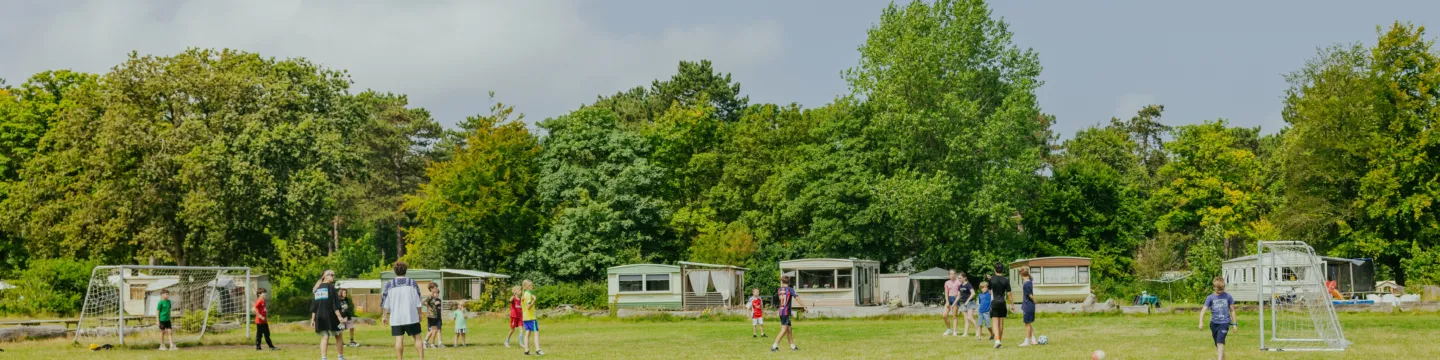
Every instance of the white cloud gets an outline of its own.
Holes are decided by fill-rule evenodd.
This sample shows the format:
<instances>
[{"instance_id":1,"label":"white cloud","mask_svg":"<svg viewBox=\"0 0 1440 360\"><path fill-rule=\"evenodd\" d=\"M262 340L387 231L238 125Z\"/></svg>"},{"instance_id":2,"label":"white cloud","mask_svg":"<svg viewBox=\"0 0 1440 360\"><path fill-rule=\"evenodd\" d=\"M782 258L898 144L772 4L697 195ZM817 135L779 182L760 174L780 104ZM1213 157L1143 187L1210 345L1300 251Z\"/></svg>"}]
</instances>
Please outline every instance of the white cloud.
<instances>
[{"instance_id":1,"label":"white cloud","mask_svg":"<svg viewBox=\"0 0 1440 360\"><path fill-rule=\"evenodd\" d=\"M754 69L782 55L782 27L772 22L698 25L632 33L612 32L587 15L579 1L562 1L322 2L279 0L249 1L190 1L182 2L94 0L56 6L38 5L0 10L0 31L0 37L0 75L17 84L36 71L64 68L100 73L121 62L132 49L144 54L173 54L187 47L235 48L276 57L301 57L352 73L356 90L367 88L409 94L413 104L429 108L442 123L451 124L465 116L486 110L485 92L495 90L501 100L515 105L533 120L560 114L599 95L639 85L672 74L679 60L711 59L723 71L737 73Z\"/></svg>"},{"instance_id":2,"label":"white cloud","mask_svg":"<svg viewBox=\"0 0 1440 360\"><path fill-rule=\"evenodd\" d=\"M1111 116L1117 118L1124 119L1128 119L1135 116L1137 112L1145 106L1153 104L1159 104L1157 97L1149 93L1127 93L1117 97Z\"/></svg>"}]
</instances>

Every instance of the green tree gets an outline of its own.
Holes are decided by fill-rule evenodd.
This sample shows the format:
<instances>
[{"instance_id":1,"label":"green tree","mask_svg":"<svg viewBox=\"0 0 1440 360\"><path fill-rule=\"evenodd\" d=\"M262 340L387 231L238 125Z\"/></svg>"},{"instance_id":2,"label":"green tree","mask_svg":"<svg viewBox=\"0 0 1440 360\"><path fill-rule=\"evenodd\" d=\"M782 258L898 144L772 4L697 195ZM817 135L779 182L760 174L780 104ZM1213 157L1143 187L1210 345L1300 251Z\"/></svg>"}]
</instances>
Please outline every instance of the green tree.
<instances>
[{"instance_id":1,"label":"green tree","mask_svg":"<svg viewBox=\"0 0 1440 360\"><path fill-rule=\"evenodd\" d=\"M65 70L39 72L18 87L7 87L0 80L0 200L5 199L12 184L19 180L21 170L26 162L40 150L40 142L61 113L77 104L66 95L72 91L93 91L98 84L96 75ZM22 239L16 232L0 231L0 258L6 259L0 266L0 274L4 274L7 269L23 269L28 256Z\"/></svg>"},{"instance_id":2,"label":"green tree","mask_svg":"<svg viewBox=\"0 0 1440 360\"><path fill-rule=\"evenodd\" d=\"M365 166L347 173L345 190L339 198L344 204L345 214L332 219L332 241L338 246L339 232L338 227L345 217L374 224L376 230L388 228L393 231L396 258L404 255L406 237L402 229L410 225L412 214L402 206L406 196L426 182L426 165L439 151L432 146L444 136L444 130L425 109L409 107L407 96L367 91L353 97L355 118L364 119L355 130L354 143L358 154L363 154Z\"/></svg>"},{"instance_id":3,"label":"green tree","mask_svg":"<svg viewBox=\"0 0 1440 360\"><path fill-rule=\"evenodd\" d=\"M1317 240L1338 255L1372 257L1385 266L1396 270L1396 279L1404 284L1411 271L1424 271L1426 260L1402 261L1429 257L1440 243L1440 224L1432 205L1440 195L1440 169L1433 155L1440 152L1440 146L1433 140L1440 107L1440 59L1432 48L1434 42L1425 38L1425 28L1397 22L1387 30L1379 31L1379 42L1372 48L1349 44L1324 49L1302 69L1290 75L1291 86L1286 101L1285 118L1292 128L1282 152L1285 166L1285 210L1291 219L1281 226L1286 232Z\"/></svg>"},{"instance_id":4,"label":"green tree","mask_svg":"<svg viewBox=\"0 0 1440 360\"><path fill-rule=\"evenodd\" d=\"M868 30L858 65L844 73L854 96L865 101L855 114L858 126L846 133L847 139L830 139L833 144L854 148L856 158L836 161L857 176L833 193L865 194L873 183L887 185L880 193L886 197L873 212L844 210L855 224L864 224L868 231L848 231L836 238L861 237L859 250L891 263L917 256L916 266L951 264L974 268L1014 255L1017 247L1009 242L1019 239L1021 212L1033 200L1043 157L1048 151L1050 117L1041 113L1034 94L1041 69L1036 52L1013 45L1007 23L994 17L985 3L979 0L941 0L930 4L916 0L904 6L892 4L882 12L880 22ZM926 205L902 199L933 201L948 195L947 206ZM915 243L892 244L891 239L915 238ZM816 222L816 226L828 228L825 222Z\"/></svg>"},{"instance_id":5,"label":"green tree","mask_svg":"<svg viewBox=\"0 0 1440 360\"><path fill-rule=\"evenodd\" d=\"M1134 282L1134 251L1153 229L1153 222L1145 215L1144 202L1140 189L1145 183L1145 171L1132 150L1137 145L1129 139L1124 129L1116 127L1097 128L1093 127L1077 132L1075 138L1066 141L1051 176L1040 188L1040 194L1024 221L1033 241L1030 245L1034 254L1044 256L1089 256L1093 263L1091 277L1099 292L1121 297L1125 286Z\"/></svg>"},{"instance_id":6,"label":"green tree","mask_svg":"<svg viewBox=\"0 0 1440 360\"><path fill-rule=\"evenodd\" d=\"M549 133L542 143L545 149L538 161L540 172L537 190L543 205L555 211L548 229L526 260L561 279L580 279L598 277L607 267L633 261L651 261L677 258L682 250L667 229L671 205L661 196L667 170L649 161L652 147L639 133L621 128L620 119L611 110L598 107L586 107L563 116L543 121L539 125Z\"/></svg>"},{"instance_id":7,"label":"green tree","mask_svg":"<svg viewBox=\"0 0 1440 360\"><path fill-rule=\"evenodd\" d=\"M361 164L344 140L358 124L342 110L349 80L342 72L326 69L302 59L276 60L238 51L193 49L168 57L134 55L102 77L96 90L65 93L77 105L64 111L41 142L41 151L27 163L4 205L15 228L25 235L35 256L97 258L109 262L136 262L150 255L179 265L257 263L273 255L272 238L278 236L323 244L324 224L336 214L334 194L338 178L348 168Z\"/></svg>"},{"instance_id":8,"label":"green tree","mask_svg":"<svg viewBox=\"0 0 1440 360\"><path fill-rule=\"evenodd\" d=\"M537 160L541 152L538 139L530 133L525 123L509 118L514 108L496 102L488 115L469 117L466 121L473 129L447 160L431 164L426 171L431 182L422 185L417 193L408 197L404 207L415 213L417 225L411 229L410 262L418 267L451 267L507 271L517 269L514 265L515 257L533 246L542 230L545 216L540 207L536 189L538 177Z\"/></svg>"},{"instance_id":9,"label":"green tree","mask_svg":"<svg viewBox=\"0 0 1440 360\"><path fill-rule=\"evenodd\" d=\"M1157 231L1196 234L1209 227L1216 226L1220 232L1215 235L1221 239L1222 255L1234 255L1245 248L1232 246L1245 235L1250 234L1249 228L1262 214L1257 198L1261 192L1261 163L1253 149L1258 129L1229 128L1225 119L1194 125L1181 126L1175 129L1175 139L1164 146L1171 152L1171 160L1161 167L1158 174L1164 185L1148 200L1159 215L1156 221Z\"/></svg>"}]
</instances>

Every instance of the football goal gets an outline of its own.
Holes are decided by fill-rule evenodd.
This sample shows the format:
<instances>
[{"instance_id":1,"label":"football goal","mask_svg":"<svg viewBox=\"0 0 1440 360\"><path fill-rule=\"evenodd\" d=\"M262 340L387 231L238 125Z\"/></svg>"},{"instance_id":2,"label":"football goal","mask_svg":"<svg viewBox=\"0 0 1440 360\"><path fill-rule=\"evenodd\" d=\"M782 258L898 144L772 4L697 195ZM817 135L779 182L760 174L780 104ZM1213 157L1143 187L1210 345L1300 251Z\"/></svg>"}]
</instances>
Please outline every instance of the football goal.
<instances>
[{"instance_id":1,"label":"football goal","mask_svg":"<svg viewBox=\"0 0 1440 360\"><path fill-rule=\"evenodd\" d=\"M75 333L74 342L134 344L159 343L161 338L157 318L160 303L166 296L170 302L169 316L175 342L199 341L207 332L212 333L244 329L246 336L250 334L251 311L259 281L251 273L249 267L197 267L118 265L114 266L97 266L92 272Z\"/></svg>"},{"instance_id":2,"label":"football goal","mask_svg":"<svg viewBox=\"0 0 1440 360\"><path fill-rule=\"evenodd\" d=\"M1345 337L1325 284L1324 263L1307 243L1297 241L1261 241L1257 247L1257 272L1264 275L1259 277L1257 285L1259 321L1257 325L1261 349L1274 351L1344 351L1349 344Z\"/></svg>"}]
</instances>

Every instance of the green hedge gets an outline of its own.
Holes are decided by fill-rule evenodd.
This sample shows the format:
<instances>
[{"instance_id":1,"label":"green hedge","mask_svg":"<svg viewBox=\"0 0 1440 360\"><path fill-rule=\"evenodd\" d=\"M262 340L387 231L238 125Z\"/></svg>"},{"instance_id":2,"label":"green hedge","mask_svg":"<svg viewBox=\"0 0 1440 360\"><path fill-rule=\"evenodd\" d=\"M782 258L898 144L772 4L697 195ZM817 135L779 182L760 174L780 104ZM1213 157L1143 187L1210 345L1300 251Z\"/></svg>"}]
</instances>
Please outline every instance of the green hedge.
<instances>
[{"instance_id":1,"label":"green hedge","mask_svg":"<svg viewBox=\"0 0 1440 360\"><path fill-rule=\"evenodd\" d=\"M587 282L583 283L557 283L549 285L536 286L532 292L537 298L537 308L554 308L564 304L572 305L582 309L595 310L608 309L607 292L607 284L600 282Z\"/></svg>"}]
</instances>

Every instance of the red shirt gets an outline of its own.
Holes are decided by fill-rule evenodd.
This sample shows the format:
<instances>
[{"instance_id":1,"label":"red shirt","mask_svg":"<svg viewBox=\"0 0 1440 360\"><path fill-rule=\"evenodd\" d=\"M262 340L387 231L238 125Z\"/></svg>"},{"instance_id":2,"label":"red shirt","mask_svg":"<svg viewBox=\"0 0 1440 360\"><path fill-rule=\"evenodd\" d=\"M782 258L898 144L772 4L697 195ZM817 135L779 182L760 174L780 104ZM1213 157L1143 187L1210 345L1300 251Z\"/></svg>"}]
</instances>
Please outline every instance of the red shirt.
<instances>
[{"instance_id":1,"label":"red shirt","mask_svg":"<svg viewBox=\"0 0 1440 360\"><path fill-rule=\"evenodd\" d=\"M522 317L521 300L517 297L512 297L510 307L510 317L514 318L518 318Z\"/></svg>"},{"instance_id":2,"label":"red shirt","mask_svg":"<svg viewBox=\"0 0 1440 360\"><path fill-rule=\"evenodd\" d=\"M762 300L757 296L753 296L750 301L750 304L753 311L752 318L763 318Z\"/></svg>"},{"instance_id":3,"label":"red shirt","mask_svg":"<svg viewBox=\"0 0 1440 360\"><path fill-rule=\"evenodd\" d=\"M263 297L257 300L254 306L255 310L257 314L256 319L256 324L259 325L268 324L268 313L266 309L266 301Z\"/></svg>"}]
</instances>

